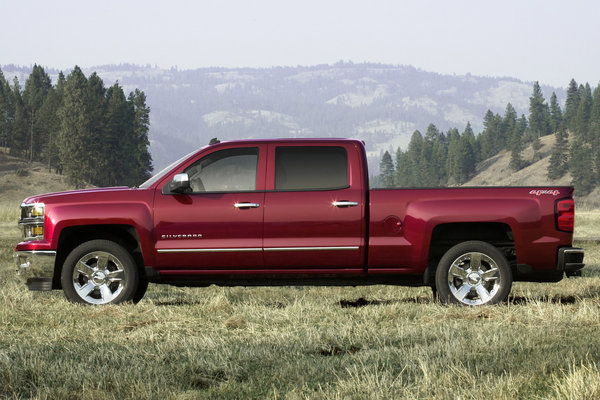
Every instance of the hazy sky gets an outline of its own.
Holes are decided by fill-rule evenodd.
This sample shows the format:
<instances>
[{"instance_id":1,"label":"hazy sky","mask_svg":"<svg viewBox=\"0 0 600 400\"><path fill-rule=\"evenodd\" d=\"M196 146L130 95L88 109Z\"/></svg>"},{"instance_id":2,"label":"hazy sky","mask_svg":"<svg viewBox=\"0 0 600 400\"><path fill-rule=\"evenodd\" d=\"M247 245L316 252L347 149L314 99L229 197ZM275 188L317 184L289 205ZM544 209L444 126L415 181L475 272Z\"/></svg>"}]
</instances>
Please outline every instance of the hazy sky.
<instances>
[{"instance_id":1,"label":"hazy sky","mask_svg":"<svg viewBox=\"0 0 600 400\"><path fill-rule=\"evenodd\" d=\"M149 64L184 69L214 66L237 67L257 67L331 64L340 60L410 65L432 72L494 76L509 76L566 88L570 78L596 86L600 79L600 2L593 0L511 0L491 1L479 0L415 1L239 0L192 1L176 0L163 1L149 0L0 0L2 15L0 46L0 64L39 65L69 70L76 64L83 67L123 63Z\"/></svg>"}]
</instances>

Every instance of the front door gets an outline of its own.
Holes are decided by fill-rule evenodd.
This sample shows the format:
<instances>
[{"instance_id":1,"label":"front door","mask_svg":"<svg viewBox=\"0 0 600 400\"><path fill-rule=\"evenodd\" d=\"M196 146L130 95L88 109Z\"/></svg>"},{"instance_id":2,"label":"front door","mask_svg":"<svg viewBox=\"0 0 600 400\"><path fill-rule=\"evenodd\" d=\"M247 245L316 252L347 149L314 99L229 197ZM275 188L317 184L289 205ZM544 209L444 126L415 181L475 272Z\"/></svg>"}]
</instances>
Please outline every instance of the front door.
<instances>
[{"instance_id":1,"label":"front door","mask_svg":"<svg viewBox=\"0 0 600 400\"><path fill-rule=\"evenodd\" d=\"M155 204L155 235L157 268L162 269L188 270L199 269L237 269L260 268L263 264L262 240L263 236L264 188L264 166L266 155L266 145L217 150L208 154L204 153L199 159L183 171L188 174L191 188L190 193L180 194L163 194L159 188L156 193Z\"/></svg>"}]
</instances>

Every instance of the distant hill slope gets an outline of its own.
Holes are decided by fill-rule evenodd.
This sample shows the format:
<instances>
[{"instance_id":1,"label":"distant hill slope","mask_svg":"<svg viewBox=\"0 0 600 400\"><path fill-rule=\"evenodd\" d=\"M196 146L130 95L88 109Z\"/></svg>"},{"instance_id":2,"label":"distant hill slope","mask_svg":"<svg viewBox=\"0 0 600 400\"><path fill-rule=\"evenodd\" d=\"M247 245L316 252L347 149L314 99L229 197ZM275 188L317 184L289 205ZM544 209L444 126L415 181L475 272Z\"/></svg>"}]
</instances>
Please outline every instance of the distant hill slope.
<instances>
[{"instance_id":1,"label":"distant hill slope","mask_svg":"<svg viewBox=\"0 0 600 400\"><path fill-rule=\"evenodd\" d=\"M205 68L193 70L161 69L148 66L110 65L83 69L87 77L95 70L107 86L117 81L128 92L138 88L147 94L147 103L151 109L151 150L156 171L195 148L206 145L213 136L223 140L251 138L297 137L350 137L365 140L372 174L377 174L382 151L406 147L413 131L417 129L424 133L431 122L444 132L452 128L462 130L469 121L477 134L482 130L482 120L487 110L503 114L507 103L511 103L519 114L527 114L533 85L513 78L481 77L469 75L444 75L407 66L372 64L337 63L333 65L261 68ZM23 86L32 68L8 65L1 67L9 82L16 75ZM542 87L546 100L555 91L562 105L565 94L561 88ZM46 69L55 83L58 70Z\"/></svg>"},{"instance_id":2,"label":"distant hill slope","mask_svg":"<svg viewBox=\"0 0 600 400\"><path fill-rule=\"evenodd\" d=\"M67 182L66 177L52 172L48 172L47 167L40 163L33 163L29 164L24 160L7 155L0 147L0 207L13 207L17 210L22 200L31 195L61 191L73 189L73 186Z\"/></svg>"},{"instance_id":3,"label":"distant hill slope","mask_svg":"<svg viewBox=\"0 0 600 400\"><path fill-rule=\"evenodd\" d=\"M510 159L510 152L505 150L497 155L483 161L478 164L476 169L477 173L473 178L464 184L464 186L571 186L571 176L569 172L559 179L548 179L547 173L550 162L551 150L555 142L555 135L550 135L541 138L542 147L540 151L542 158L536 162L530 164L526 167L516 172L509 167ZM575 191L575 197L579 204L583 204L588 207L600 208L600 190L596 189L587 196L579 196ZM529 162L533 157L533 150L531 144L525 148L522 157L524 161Z\"/></svg>"},{"instance_id":4,"label":"distant hill slope","mask_svg":"<svg viewBox=\"0 0 600 400\"><path fill-rule=\"evenodd\" d=\"M551 149L555 141L555 135L549 135L540 139L542 146L540 150L542 157L539 161L530 164L526 167L516 172L509 167L511 153L505 149L499 154L481 162L477 166L477 175L467 182L464 186L486 186L490 185L507 186L533 186L556 185L570 185L571 181L571 177L569 173L557 180L552 180L547 177L547 172L550 160ZM531 144L524 149L522 157L525 162L530 162L533 157L533 150Z\"/></svg>"}]
</instances>

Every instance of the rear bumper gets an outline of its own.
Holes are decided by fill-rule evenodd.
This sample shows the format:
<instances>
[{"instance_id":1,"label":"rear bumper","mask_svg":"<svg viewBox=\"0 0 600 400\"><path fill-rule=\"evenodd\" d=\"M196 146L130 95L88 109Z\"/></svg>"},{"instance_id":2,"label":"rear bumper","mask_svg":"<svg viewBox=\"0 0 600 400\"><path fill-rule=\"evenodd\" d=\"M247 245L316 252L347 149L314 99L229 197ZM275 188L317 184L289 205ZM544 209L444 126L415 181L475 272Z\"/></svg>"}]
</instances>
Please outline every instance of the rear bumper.
<instances>
[{"instance_id":1,"label":"rear bumper","mask_svg":"<svg viewBox=\"0 0 600 400\"><path fill-rule=\"evenodd\" d=\"M56 251L28 250L30 251L15 251L13 258L16 264L16 269L17 275L23 279L31 290L51 290L56 256Z\"/></svg>"},{"instance_id":2,"label":"rear bumper","mask_svg":"<svg viewBox=\"0 0 600 400\"><path fill-rule=\"evenodd\" d=\"M557 270L566 272L566 273L578 271L582 269L585 264L583 263L584 257L584 249L580 248L575 248L567 247L565 248L560 248L558 254L558 259Z\"/></svg>"},{"instance_id":3,"label":"rear bumper","mask_svg":"<svg viewBox=\"0 0 600 400\"><path fill-rule=\"evenodd\" d=\"M524 264L518 264L513 272L516 281L541 282L558 282L565 276L570 277L581 276L581 270L585 264L583 263L584 255L584 249L580 248L564 247L558 250L556 269L552 269L534 270L532 266Z\"/></svg>"}]
</instances>

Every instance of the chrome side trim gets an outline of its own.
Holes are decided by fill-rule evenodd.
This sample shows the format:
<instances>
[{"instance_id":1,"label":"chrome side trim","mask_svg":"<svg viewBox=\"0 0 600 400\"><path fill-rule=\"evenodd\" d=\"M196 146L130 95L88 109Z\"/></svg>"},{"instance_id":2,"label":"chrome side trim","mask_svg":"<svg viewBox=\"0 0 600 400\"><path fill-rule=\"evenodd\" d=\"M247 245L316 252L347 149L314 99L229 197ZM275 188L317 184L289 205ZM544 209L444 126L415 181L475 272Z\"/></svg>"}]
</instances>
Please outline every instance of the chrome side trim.
<instances>
[{"instance_id":1,"label":"chrome side trim","mask_svg":"<svg viewBox=\"0 0 600 400\"><path fill-rule=\"evenodd\" d=\"M157 253L203 253L226 252L245 252L268 251L320 251L343 250L358 250L360 246L333 246L331 247L300 247L256 248L217 248L195 249L158 249Z\"/></svg>"},{"instance_id":2,"label":"chrome side trim","mask_svg":"<svg viewBox=\"0 0 600 400\"><path fill-rule=\"evenodd\" d=\"M158 249L157 252L160 253L202 253L223 252L254 252L264 250L261 248L208 248L206 249Z\"/></svg>"},{"instance_id":3,"label":"chrome side trim","mask_svg":"<svg viewBox=\"0 0 600 400\"><path fill-rule=\"evenodd\" d=\"M358 250L360 246L332 246L330 247L290 247L268 248L264 248L264 251L319 251L342 250Z\"/></svg>"}]
</instances>

